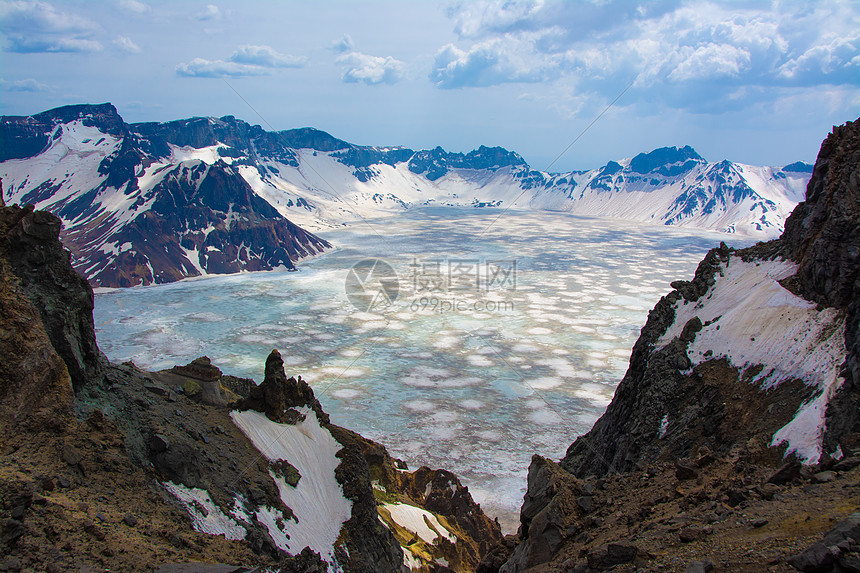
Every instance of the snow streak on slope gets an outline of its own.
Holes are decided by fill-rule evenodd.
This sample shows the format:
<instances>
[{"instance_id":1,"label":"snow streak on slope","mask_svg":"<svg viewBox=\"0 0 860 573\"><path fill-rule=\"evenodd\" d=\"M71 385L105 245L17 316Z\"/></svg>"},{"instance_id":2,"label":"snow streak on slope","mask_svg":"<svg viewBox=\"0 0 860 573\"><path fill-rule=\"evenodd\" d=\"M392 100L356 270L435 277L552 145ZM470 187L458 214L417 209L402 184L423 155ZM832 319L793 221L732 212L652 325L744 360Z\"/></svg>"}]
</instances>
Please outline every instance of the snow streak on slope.
<instances>
[{"instance_id":1,"label":"snow streak on slope","mask_svg":"<svg viewBox=\"0 0 860 573\"><path fill-rule=\"evenodd\" d=\"M440 535L452 543L456 542L457 537L441 524L435 515L423 509L408 504L398 503L384 503L382 507L398 525L410 531L427 543L433 544Z\"/></svg>"},{"instance_id":2,"label":"snow streak on slope","mask_svg":"<svg viewBox=\"0 0 860 573\"><path fill-rule=\"evenodd\" d=\"M231 540L240 540L245 539L247 533L245 529L229 517L224 514L221 510L212 500L208 492L198 488L190 488L183 485L166 482L164 485L167 490L182 502L192 519L192 523L195 530L212 535L222 535Z\"/></svg>"},{"instance_id":3,"label":"snow streak on slope","mask_svg":"<svg viewBox=\"0 0 860 573\"><path fill-rule=\"evenodd\" d=\"M107 176L99 173L99 166L103 159L117 151L121 143L120 139L102 132L96 127L84 126L80 120L56 126L50 137L50 145L35 157L24 159L13 159L2 163L0 174L2 178L6 203L34 204L37 209L48 209L56 212L58 207L66 204L83 190L88 190L99 186ZM66 218L62 221L68 226L73 221Z\"/></svg>"},{"instance_id":4,"label":"snow streak on slope","mask_svg":"<svg viewBox=\"0 0 860 573\"><path fill-rule=\"evenodd\" d=\"M817 389L816 396L800 408L794 419L773 435L772 446L787 443L787 454L793 452L808 462L816 462L820 456L827 402L843 382L838 372L846 357L844 342L845 321L840 312L831 308L818 311L816 305L789 292L778 281L796 274L797 265L789 261L779 260L750 263L733 257L723 268L714 286L695 303L682 300L677 303L675 321L657 343L658 348L664 346L680 335L686 323L696 315L705 325L688 348L688 355L694 365L723 356L740 369L761 365L762 370L755 380L764 390L793 379L799 379Z\"/></svg>"},{"instance_id":5,"label":"snow streak on slope","mask_svg":"<svg viewBox=\"0 0 860 573\"><path fill-rule=\"evenodd\" d=\"M306 407L298 407L305 419L294 425L276 423L257 411L231 412L232 419L259 451L271 461L285 460L297 469L301 477L296 487L289 486L283 478L270 472L279 489L281 499L294 513L296 521L285 520L285 536L276 525L277 518L266 514L257 516L269 526L270 532L280 548L297 555L304 547L310 547L331 564L335 563L334 548L343 524L351 518L352 502L344 497L342 489L335 477L335 470L341 461L335 456L341 448L328 431L320 425L313 410Z\"/></svg>"}]
</instances>

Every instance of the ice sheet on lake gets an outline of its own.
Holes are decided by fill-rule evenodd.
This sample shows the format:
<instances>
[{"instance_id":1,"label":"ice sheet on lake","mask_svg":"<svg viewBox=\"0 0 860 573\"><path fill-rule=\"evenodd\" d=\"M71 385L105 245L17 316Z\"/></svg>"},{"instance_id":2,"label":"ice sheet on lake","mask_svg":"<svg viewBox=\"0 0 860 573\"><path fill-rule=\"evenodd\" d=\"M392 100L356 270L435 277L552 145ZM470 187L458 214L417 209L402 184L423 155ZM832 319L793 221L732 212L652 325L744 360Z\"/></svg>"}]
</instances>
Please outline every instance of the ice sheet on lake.
<instances>
[{"instance_id":1,"label":"ice sheet on lake","mask_svg":"<svg viewBox=\"0 0 860 573\"><path fill-rule=\"evenodd\" d=\"M651 307L669 288L670 281L690 276L707 249L728 238L717 234L596 220L551 213L506 215L493 224L500 211L414 209L395 219L368 220L374 231L363 225L325 233L324 237L341 248L301 264L298 273L254 273L97 294L95 316L100 346L113 361L131 360L143 368L168 368L206 354L227 374L261 379L266 355L275 347L284 355L289 375L301 375L310 382L333 421L385 444L393 454L411 464L447 468L459 474L486 511L499 518L508 532L516 529L528 464L533 452L556 459L601 413L626 369L627 358ZM416 265L463 260L517 261L515 287L485 290L453 288L444 292L413 291ZM380 257L392 265L400 279L399 297L390 308L357 311L348 301L343 283L352 264L368 257ZM464 312L421 309L420 300L435 297L443 301L461 301L469 306ZM488 300L511 303L512 307L491 312L471 305ZM545 399L551 406L536 408L525 405L529 399Z\"/></svg>"}]
</instances>

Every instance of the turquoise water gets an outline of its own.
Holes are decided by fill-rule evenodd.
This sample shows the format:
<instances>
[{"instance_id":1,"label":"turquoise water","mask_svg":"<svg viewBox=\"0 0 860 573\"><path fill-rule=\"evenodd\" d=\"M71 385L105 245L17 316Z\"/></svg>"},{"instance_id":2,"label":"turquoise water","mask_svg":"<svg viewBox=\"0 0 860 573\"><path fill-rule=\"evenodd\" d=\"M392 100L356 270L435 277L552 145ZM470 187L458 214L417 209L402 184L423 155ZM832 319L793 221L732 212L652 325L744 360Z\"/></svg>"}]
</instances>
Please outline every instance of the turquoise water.
<instances>
[{"instance_id":1,"label":"turquoise water","mask_svg":"<svg viewBox=\"0 0 860 573\"><path fill-rule=\"evenodd\" d=\"M253 273L98 293L95 317L99 345L112 361L129 361L148 369L168 368L205 354L226 373L261 380L265 358L274 347L283 354L288 374L308 379L333 421L380 442L414 468L422 464L456 471L488 513L498 517L508 531L516 529L528 463L534 452L557 460L576 436L588 430L606 406L626 369L629 354L649 311L676 279L689 279L705 252L722 240L732 245L733 236L548 213L503 214L494 210L435 208L408 211L396 218L376 219L320 234L338 247L333 252L299 264L299 271ZM359 267L351 277L349 297L346 286L352 265L367 259L384 261L385 265Z\"/></svg>"}]
</instances>

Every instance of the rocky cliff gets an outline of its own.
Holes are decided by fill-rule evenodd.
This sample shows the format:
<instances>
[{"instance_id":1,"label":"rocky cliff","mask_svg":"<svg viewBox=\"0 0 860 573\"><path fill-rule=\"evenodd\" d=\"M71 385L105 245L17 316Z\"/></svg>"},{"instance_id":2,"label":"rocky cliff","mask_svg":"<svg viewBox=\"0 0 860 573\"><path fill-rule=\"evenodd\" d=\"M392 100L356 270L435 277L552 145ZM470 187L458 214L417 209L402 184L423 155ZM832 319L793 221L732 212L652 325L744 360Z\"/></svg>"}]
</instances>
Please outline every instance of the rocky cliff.
<instances>
[{"instance_id":1,"label":"rocky cliff","mask_svg":"<svg viewBox=\"0 0 860 573\"><path fill-rule=\"evenodd\" d=\"M269 355L262 384L222 374L206 357L163 372L145 372L130 364L110 364L98 351L92 324L92 289L70 266L70 255L58 242L59 218L30 208L2 207L0 211L0 321L0 432L0 570L224 571L258 567L275 571L399 572L405 562L422 571L436 571L442 562L456 564L458 571L473 571L486 549L501 539L498 525L486 518L454 475L440 471L409 472L379 445L331 424L310 387L299 378L287 377L277 350ZM377 498L384 487L387 502Z\"/></svg>"},{"instance_id":2,"label":"rocky cliff","mask_svg":"<svg viewBox=\"0 0 860 573\"><path fill-rule=\"evenodd\" d=\"M826 306L842 309L845 313L845 341L846 359L841 375L846 379L828 405L825 439L826 450L832 451L847 439L853 447L860 439L860 336L860 223L860 121L836 127L822 145L807 192L807 200L798 206L787 221L783 238L785 255L798 263L798 271L794 278L799 292L806 298Z\"/></svg>"},{"instance_id":3,"label":"rocky cliff","mask_svg":"<svg viewBox=\"0 0 860 573\"><path fill-rule=\"evenodd\" d=\"M788 557L825 526L811 517L819 511L844 518L860 501L845 489L857 475L858 429L858 282L860 275L860 121L836 127L823 144L802 204L792 214L780 239L738 251L722 245L707 254L691 280L671 283L674 289L653 308L630 357L630 366L607 410L590 431L576 440L559 463L537 457L532 462L515 550L497 548L495 560L484 563L485 571L603 570L613 566L666 563L666 553L695 558L695 553L678 548L696 541L728 570L832 570L841 554L848 563L857 547L847 544L822 568L802 569ZM751 532L773 520L767 532L773 552L740 558L737 549L755 546L761 535L731 535L726 516L735 517L738 509L763 516L746 522ZM799 531L790 524L790 515L805 515L809 527ZM827 494L820 485L839 478L849 480Z\"/></svg>"}]
</instances>

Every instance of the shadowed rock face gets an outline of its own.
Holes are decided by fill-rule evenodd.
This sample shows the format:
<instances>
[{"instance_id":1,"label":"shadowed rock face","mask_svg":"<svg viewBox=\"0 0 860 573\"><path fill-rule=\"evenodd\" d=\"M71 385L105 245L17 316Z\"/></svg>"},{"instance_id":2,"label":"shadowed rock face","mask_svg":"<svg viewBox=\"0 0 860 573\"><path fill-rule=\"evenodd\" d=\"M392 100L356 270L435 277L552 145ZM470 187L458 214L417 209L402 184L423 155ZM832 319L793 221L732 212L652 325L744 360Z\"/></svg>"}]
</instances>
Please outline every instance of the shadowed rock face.
<instances>
[{"instance_id":1,"label":"shadowed rock face","mask_svg":"<svg viewBox=\"0 0 860 573\"><path fill-rule=\"evenodd\" d=\"M807 191L807 199L797 207L787 221L783 241L785 254L798 262L797 285L804 296L823 305L844 309L846 316L845 342L847 357L843 375L846 381L828 408L825 444L831 452L841 440L848 439L851 445L860 441L860 339L860 120L836 127L823 143Z\"/></svg>"},{"instance_id":2,"label":"shadowed rock face","mask_svg":"<svg viewBox=\"0 0 860 573\"><path fill-rule=\"evenodd\" d=\"M17 430L31 431L46 428L61 429L73 421L72 411L73 399L72 381L65 363L53 346L40 313L10 261L11 244L16 233L22 232L24 217L33 217L33 213L14 208L0 208L0 310L0 383L0 432L5 438Z\"/></svg>"},{"instance_id":3,"label":"shadowed rock face","mask_svg":"<svg viewBox=\"0 0 860 573\"><path fill-rule=\"evenodd\" d=\"M281 267L290 270L296 269L293 262L322 252L331 245L280 216L271 205L256 195L245 180L231 167L222 162L211 165L197 164L189 166L180 165L149 193L155 199L150 209L137 217L115 234L111 240L118 245L127 245L128 249L115 256L109 253L76 251L78 258L90 268L95 265L88 278L97 285L122 287L171 282L190 276L198 276L201 269L210 274L225 274L246 271L270 270ZM101 228L97 226L83 232L73 229L63 235L73 248Z\"/></svg>"},{"instance_id":4,"label":"shadowed rock face","mask_svg":"<svg viewBox=\"0 0 860 573\"><path fill-rule=\"evenodd\" d=\"M770 406L768 417L746 420L740 411L732 416L732 405L737 394L731 379L739 380L740 371L735 375L714 361L696 367L691 374L685 373L691 366L686 353L686 344L695 337L696 325L688 325L681 337L660 350L654 351L654 344L674 320L673 304L680 299L697 302L708 290L721 263L737 256L746 260L762 260L782 254L800 263L796 276L789 281L804 298L846 311L845 341L848 354L845 371L847 381L828 411L826 451L834 451L840 438L860 430L860 401L855 390L860 381L858 328L860 324L860 126L860 121L837 127L824 142L807 190L807 201L800 204L788 220L783 238L734 253L723 247L711 251L701 263L692 282L678 281L671 283L676 290L662 299L652 311L632 354L630 366L606 412L589 433L575 441L560 465L577 476L600 475L616 471L628 471L640 462L650 462L670 453L683 458L703 443L715 451L724 451L753 437L767 437L790 420L799 405L812 395L800 385L786 386L746 397L763 409ZM660 441L654 438L664 412L691 413L684 431Z\"/></svg>"},{"instance_id":5,"label":"shadowed rock face","mask_svg":"<svg viewBox=\"0 0 860 573\"><path fill-rule=\"evenodd\" d=\"M48 212L34 212L32 208L6 207L0 211L0 231L3 235L4 247L9 270L17 276L20 286L39 313L41 320L54 348L63 360L76 390L89 383L100 383L103 372L104 358L100 353L96 344L92 312L94 303L93 292L87 281L73 270L69 262L69 254L59 242L60 220Z\"/></svg>"}]
</instances>

